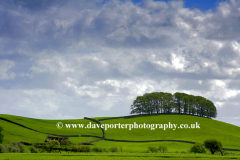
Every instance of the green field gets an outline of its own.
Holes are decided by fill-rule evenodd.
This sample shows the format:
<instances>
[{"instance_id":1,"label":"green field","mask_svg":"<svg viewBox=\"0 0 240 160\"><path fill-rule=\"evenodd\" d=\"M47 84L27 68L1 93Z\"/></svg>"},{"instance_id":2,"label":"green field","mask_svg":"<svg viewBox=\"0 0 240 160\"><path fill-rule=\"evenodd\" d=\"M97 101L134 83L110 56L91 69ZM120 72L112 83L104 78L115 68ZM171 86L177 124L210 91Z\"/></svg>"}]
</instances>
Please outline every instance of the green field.
<instances>
[{"instance_id":1,"label":"green field","mask_svg":"<svg viewBox=\"0 0 240 160\"><path fill-rule=\"evenodd\" d=\"M167 124L170 122L173 124L193 124L197 122L201 125L199 129L175 129L177 130L169 129L164 130L162 129L157 129L153 130L149 129L134 129L130 130L126 129L109 129L105 131L106 135L106 138L113 139L118 139L142 141L149 140L182 140L203 143L203 141L210 138L214 138L221 141L225 148L233 148L240 149L240 127L239 127L226 123L210 119L201 117L185 115L150 115L152 116L147 116L128 118L113 119L109 120L99 121L103 124L117 123L128 124L132 124L135 122L139 124L147 123L150 124ZM185 147L180 147L189 149L188 144L176 142L175 147L184 145ZM169 147L175 150L175 148L169 145ZM173 142L159 142L162 143L171 143Z\"/></svg>"},{"instance_id":2,"label":"green field","mask_svg":"<svg viewBox=\"0 0 240 160\"><path fill-rule=\"evenodd\" d=\"M218 121L212 119L188 115L151 115L149 116L138 116L106 120L99 121L103 124L133 124L134 122L138 124L169 124L169 123L178 125L183 124L200 124L200 128L195 129L183 128L184 129L177 128L174 130L169 128L165 130L160 128L153 130L145 128L139 129L109 129L105 130L105 136L106 140L102 140L97 142L94 142L92 146L96 146L108 149L111 147L117 147L119 152L121 148L123 152L134 153L140 153L146 151L149 146L165 146L168 148L168 152L180 153L181 152L187 152L193 144L189 143L165 141L157 142L123 142L109 141L109 139L119 140L138 141L170 140L179 140L203 143L203 141L210 138L214 138L222 142L224 148L240 149L240 127L235 126L230 124ZM98 124L92 121L84 119L62 120L45 120L29 118L17 116L0 114L0 117L7 119L25 126L32 129L43 132L60 135L92 135L101 137L103 134L101 128L91 129L69 128L63 127L61 130L56 127L56 122L61 122L64 124L83 124L87 125L90 121L93 124ZM0 124L3 128L4 138L3 144L7 144L11 142L43 143L48 135L27 129L12 123L6 121L0 120ZM98 139L94 137L71 137L68 139L76 144L80 142L87 142ZM97 117L96 120L99 120L103 118Z\"/></svg>"},{"instance_id":3,"label":"green field","mask_svg":"<svg viewBox=\"0 0 240 160\"><path fill-rule=\"evenodd\" d=\"M82 119L68 120L45 120L29 118L17 116L10 115L0 114L0 117L5 118L12 121L23 125L29 128L39 131L52 134L63 135L87 135L102 136L102 134L101 129L59 129L56 127L56 123L59 122L77 124L85 124L89 123L89 120ZM6 144L10 143L11 141L16 142L40 143L43 143L46 138L48 134L39 133L19 126L2 120L0 120L0 124L4 129L4 139L3 143ZM89 141L97 139L98 138L90 137L69 137L70 141L77 143L78 142L82 142Z\"/></svg>"},{"instance_id":4,"label":"green field","mask_svg":"<svg viewBox=\"0 0 240 160\"><path fill-rule=\"evenodd\" d=\"M68 154L52 153L42 153L38 154L22 153L11 153L13 154L7 153L1 154L0 159L1 160L74 160L83 159L102 160L106 160L110 159L110 160L114 159L118 160L123 159L143 160L148 159L165 159L170 160L172 159L177 160L190 159L207 160L220 159L224 160L229 159L240 159L240 154L221 156L217 155L201 154L180 154L174 153L158 154L160 153L155 154L147 153L149 154L143 153L137 153L139 154L133 153L114 153L116 154L108 153L97 153L99 154L93 153L72 153Z\"/></svg>"}]
</instances>

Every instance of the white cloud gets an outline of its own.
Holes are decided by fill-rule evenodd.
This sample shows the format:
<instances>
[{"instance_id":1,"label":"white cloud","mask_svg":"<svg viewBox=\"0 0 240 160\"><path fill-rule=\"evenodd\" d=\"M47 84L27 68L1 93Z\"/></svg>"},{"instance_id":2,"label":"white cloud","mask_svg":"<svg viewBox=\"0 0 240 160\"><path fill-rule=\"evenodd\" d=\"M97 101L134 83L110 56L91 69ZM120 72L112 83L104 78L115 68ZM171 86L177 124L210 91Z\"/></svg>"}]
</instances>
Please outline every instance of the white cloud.
<instances>
[{"instance_id":1,"label":"white cloud","mask_svg":"<svg viewBox=\"0 0 240 160\"><path fill-rule=\"evenodd\" d=\"M172 54L172 64L175 69L182 71L184 71L184 69L185 59L183 57L179 56L175 55L177 54Z\"/></svg>"},{"instance_id":2,"label":"white cloud","mask_svg":"<svg viewBox=\"0 0 240 160\"><path fill-rule=\"evenodd\" d=\"M8 70L15 66L15 63L11 61L7 60L0 60L0 80L3 80L14 79L16 75L15 73L10 71L10 73Z\"/></svg>"},{"instance_id":3,"label":"white cloud","mask_svg":"<svg viewBox=\"0 0 240 160\"><path fill-rule=\"evenodd\" d=\"M220 99L220 100L225 99L231 98L234 97L240 93L240 90L230 89L228 87L228 83L231 81L227 80L223 81L224 80L213 80L211 81L212 85L212 93L213 97L216 97Z\"/></svg>"},{"instance_id":4,"label":"white cloud","mask_svg":"<svg viewBox=\"0 0 240 160\"><path fill-rule=\"evenodd\" d=\"M223 107L224 103L222 102L215 102L215 106L218 108L219 108Z\"/></svg>"},{"instance_id":5,"label":"white cloud","mask_svg":"<svg viewBox=\"0 0 240 160\"><path fill-rule=\"evenodd\" d=\"M240 43L236 42L238 41L233 41L232 44L233 50L238 52L240 55Z\"/></svg>"},{"instance_id":6,"label":"white cloud","mask_svg":"<svg viewBox=\"0 0 240 160\"><path fill-rule=\"evenodd\" d=\"M0 70L1 92L4 112L9 113L7 106L12 105L11 113L16 114L24 112L24 114L37 116L38 111L42 117L77 117L77 112L81 112L83 118L84 114L95 116L100 114L89 113L88 108L95 109L100 113L107 116L114 114L128 114L130 103L139 95L149 92L183 92L196 95L201 95L215 102L219 109L223 109L229 101L236 100L240 93L239 86L240 66L239 15L240 1L233 0L220 3L215 11L202 11L198 9L183 8L183 1L172 1L166 2L149 0L142 2L142 5L136 5L129 1L109 1L104 3L89 1L67 1L63 4L55 2L46 6L46 11L40 7L36 10L12 3L8 6L0 5L0 13L7 10L6 14L0 14L0 20L5 30L1 36L0 42L1 56L6 59L0 61ZM16 99L16 103L12 102L11 95ZM122 106L123 102L127 106ZM13 109L18 109L16 113ZM125 108L126 112L121 108Z\"/></svg>"},{"instance_id":7,"label":"white cloud","mask_svg":"<svg viewBox=\"0 0 240 160\"><path fill-rule=\"evenodd\" d=\"M43 103L47 106L49 107L45 110L53 111L57 111L59 107L55 104L52 102L48 102L50 101Z\"/></svg>"}]
</instances>

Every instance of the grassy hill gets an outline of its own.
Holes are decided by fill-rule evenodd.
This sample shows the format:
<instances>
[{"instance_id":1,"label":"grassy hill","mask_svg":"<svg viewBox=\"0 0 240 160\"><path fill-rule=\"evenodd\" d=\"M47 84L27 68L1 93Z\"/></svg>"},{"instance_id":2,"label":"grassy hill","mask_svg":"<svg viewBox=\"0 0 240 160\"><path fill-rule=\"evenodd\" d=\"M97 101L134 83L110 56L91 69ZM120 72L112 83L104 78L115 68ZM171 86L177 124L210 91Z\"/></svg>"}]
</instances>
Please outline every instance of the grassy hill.
<instances>
[{"instance_id":1,"label":"grassy hill","mask_svg":"<svg viewBox=\"0 0 240 160\"><path fill-rule=\"evenodd\" d=\"M42 132L47 133L61 135L85 135L102 136L102 132L101 129L81 129L77 128L73 129L74 128L68 129L65 128L59 129L55 126L58 122L62 122L64 124L88 124L89 120L82 119L66 120L48 120L36 119L18 116L0 114L0 118L1 117L25 126L32 129ZM19 126L2 120L0 120L0 125L3 127L4 131L4 139L3 144L4 142L6 144L12 142L10 141L17 142L40 143L43 143L48 135L48 134L39 133ZM91 141L96 139L98 138L88 137L69 137L70 141L77 143L78 142L82 142Z\"/></svg>"},{"instance_id":2,"label":"grassy hill","mask_svg":"<svg viewBox=\"0 0 240 160\"><path fill-rule=\"evenodd\" d=\"M103 118L93 118L99 120L103 124L135 124L156 124L177 124L178 128L182 124L196 124L196 121L201 127L197 129L183 128L184 129L176 128L175 130L169 128L165 130L160 128L153 130L145 128L146 129L109 129L105 130L105 136L106 140L95 142L94 145L103 147L104 148L116 147L121 148L125 151L140 152L146 150L148 146L154 146L158 147L160 145L167 146L170 151L186 151L193 145L189 143L162 141L164 142L119 142L109 141L109 139L120 140L138 141L165 140L179 140L203 143L203 141L210 138L214 138L221 141L224 148L240 149L240 127L235 126L230 124L206 118L188 115L150 115L146 116L137 116L104 120L100 120ZM56 127L56 122L61 122L64 124L83 124L87 125L90 121L93 124L98 124L92 121L84 119L66 120L47 120L35 119L17 116L0 114L0 117L7 119L25 126L42 132L61 135L85 135L102 136L102 130L98 128L94 129L89 129L69 128L63 127L61 130ZM18 142L22 141L32 143L43 143L47 135L48 134L39 133L19 126L2 120L0 120L0 124L4 129L4 139L3 143L8 143L12 141ZM98 139L93 137L71 137L70 140L76 143L90 141Z\"/></svg>"}]
</instances>

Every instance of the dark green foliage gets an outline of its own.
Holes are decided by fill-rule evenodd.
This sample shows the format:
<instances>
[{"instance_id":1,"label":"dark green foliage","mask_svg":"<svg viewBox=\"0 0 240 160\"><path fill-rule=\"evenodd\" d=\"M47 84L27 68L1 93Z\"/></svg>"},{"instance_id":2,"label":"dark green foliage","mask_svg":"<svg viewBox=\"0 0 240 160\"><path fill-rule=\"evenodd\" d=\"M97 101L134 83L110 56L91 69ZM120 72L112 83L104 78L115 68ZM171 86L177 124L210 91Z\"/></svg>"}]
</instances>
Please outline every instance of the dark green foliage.
<instances>
[{"instance_id":1,"label":"dark green foliage","mask_svg":"<svg viewBox=\"0 0 240 160\"><path fill-rule=\"evenodd\" d=\"M159 146L158 150L163 153L166 153L168 151L167 147L163 146Z\"/></svg>"},{"instance_id":2,"label":"dark green foliage","mask_svg":"<svg viewBox=\"0 0 240 160\"><path fill-rule=\"evenodd\" d=\"M196 143L190 148L190 152L197 153L205 153L206 152L202 144L198 143Z\"/></svg>"},{"instance_id":3,"label":"dark green foliage","mask_svg":"<svg viewBox=\"0 0 240 160\"><path fill-rule=\"evenodd\" d=\"M19 150L20 148L20 153L25 153L26 151L24 145L20 144L18 144Z\"/></svg>"},{"instance_id":4,"label":"dark green foliage","mask_svg":"<svg viewBox=\"0 0 240 160\"><path fill-rule=\"evenodd\" d=\"M222 146L221 142L216 140L217 139L207 139L209 140L205 140L204 143L205 147L212 153L210 154L213 154L218 151L220 151L223 156L222 152L223 154L222 150Z\"/></svg>"},{"instance_id":5,"label":"dark green foliage","mask_svg":"<svg viewBox=\"0 0 240 160\"><path fill-rule=\"evenodd\" d=\"M11 142L10 145L14 146L18 146L18 142Z\"/></svg>"},{"instance_id":6,"label":"dark green foliage","mask_svg":"<svg viewBox=\"0 0 240 160\"><path fill-rule=\"evenodd\" d=\"M83 145L73 145L72 150L74 152L90 152L91 150L89 146Z\"/></svg>"},{"instance_id":7,"label":"dark green foliage","mask_svg":"<svg viewBox=\"0 0 240 160\"><path fill-rule=\"evenodd\" d=\"M92 150L94 152L104 152L104 149L99 147L93 147Z\"/></svg>"},{"instance_id":8,"label":"dark green foliage","mask_svg":"<svg viewBox=\"0 0 240 160\"><path fill-rule=\"evenodd\" d=\"M72 151L73 145L65 145L67 146L63 146L62 149L66 151Z\"/></svg>"},{"instance_id":9,"label":"dark green foliage","mask_svg":"<svg viewBox=\"0 0 240 160\"><path fill-rule=\"evenodd\" d=\"M111 152L118 152L118 151L117 147L112 147L108 150Z\"/></svg>"},{"instance_id":10,"label":"dark green foliage","mask_svg":"<svg viewBox=\"0 0 240 160\"><path fill-rule=\"evenodd\" d=\"M120 151L123 152L123 147L120 147Z\"/></svg>"},{"instance_id":11,"label":"dark green foliage","mask_svg":"<svg viewBox=\"0 0 240 160\"><path fill-rule=\"evenodd\" d=\"M152 146L148 147L148 151L154 153L158 152L158 149L155 147L150 147Z\"/></svg>"},{"instance_id":12,"label":"dark green foliage","mask_svg":"<svg viewBox=\"0 0 240 160\"><path fill-rule=\"evenodd\" d=\"M0 145L0 153L6 153L6 149L5 145L1 144Z\"/></svg>"},{"instance_id":13,"label":"dark green foliage","mask_svg":"<svg viewBox=\"0 0 240 160\"><path fill-rule=\"evenodd\" d=\"M80 152L80 146L78 145L73 145L72 147L72 151L75 152Z\"/></svg>"},{"instance_id":14,"label":"dark green foliage","mask_svg":"<svg viewBox=\"0 0 240 160\"><path fill-rule=\"evenodd\" d=\"M2 132L3 130L3 129L0 125L0 145L3 141L3 138L4 136Z\"/></svg>"},{"instance_id":15,"label":"dark green foliage","mask_svg":"<svg viewBox=\"0 0 240 160\"><path fill-rule=\"evenodd\" d=\"M66 145L70 145L70 143L68 139L63 139L65 140L61 140L60 143L61 146Z\"/></svg>"},{"instance_id":16,"label":"dark green foliage","mask_svg":"<svg viewBox=\"0 0 240 160\"><path fill-rule=\"evenodd\" d=\"M61 150L73 152L90 152L91 150L91 149L88 145L84 145L80 143L79 145L75 145L71 144L65 145L60 146L58 142L57 144L58 140L57 142L49 142L48 140L48 142L42 145L41 145L37 147L42 149L42 151L53 152L51 151ZM55 140L49 140L52 141L57 141Z\"/></svg>"},{"instance_id":17,"label":"dark green foliage","mask_svg":"<svg viewBox=\"0 0 240 160\"><path fill-rule=\"evenodd\" d=\"M30 152L33 153L39 153L39 150L33 146L30 146Z\"/></svg>"},{"instance_id":18,"label":"dark green foliage","mask_svg":"<svg viewBox=\"0 0 240 160\"><path fill-rule=\"evenodd\" d=\"M81 145L80 148L80 152L90 152L91 150L91 149L89 146L85 145Z\"/></svg>"},{"instance_id":19,"label":"dark green foliage","mask_svg":"<svg viewBox=\"0 0 240 160\"><path fill-rule=\"evenodd\" d=\"M176 92L175 94L160 92L154 92L152 93L147 93L142 96L138 96L133 102L134 103L130 106L131 110L130 114L143 114L164 113L181 113L195 115L207 117L211 117L215 118L217 114L216 108L212 102L204 97L198 96L189 95L184 93L180 93Z\"/></svg>"},{"instance_id":20,"label":"dark green foliage","mask_svg":"<svg viewBox=\"0 0 240 160\"><path fill-rule=\"evenodd\" d=\"M34 147L38 148L39 151L42 152L46 151L49 152L49 148L46 144L45 142L45 144L34 146Z\"/></svg>"},{"instance_id":21,"label":"dark green foliage","mask_svg":"<svg viewBox=\"0 0 240 160\"><path fill-rule=\"evenodd\" d=\"M18 147L18 143L16 142L11 142L10 144L6 146L8 152L11 153L20 153L20 148Z\"/></svg>"},{"instance_id":22,"label":"dark green foliage","mask_svg":"<svg viewBox=\"0 0 240 160\"><path fill-rule=\"evenodd\" d=\"M24 145L21 144L16 142L11 142L11 143L7 145L2 145L1 143L0 149L0 153L25 153L26 151Z\"/></svg>"},{"instance_id":23,"label":"dark green foliage","mask_svg":"<svg viewBox=\"0 0 240 160\"><path fill-rule=\"evenodd\" d=\"M20 153L20 149L16 146L8 146L8 152L11 153Z\"/></svg>"},{"instance_id":24,"label":"dark green foliage","mask_svg":"<svg viewBox=\"0 0 240 160\"><path fill-rule=\"evenodd\" d=\"M55 140L50 140L46 143L45 148L51 153L53 149L54 148L59 148L60 146L60 145L59 141Z\"/></svg>"}]
</instances>

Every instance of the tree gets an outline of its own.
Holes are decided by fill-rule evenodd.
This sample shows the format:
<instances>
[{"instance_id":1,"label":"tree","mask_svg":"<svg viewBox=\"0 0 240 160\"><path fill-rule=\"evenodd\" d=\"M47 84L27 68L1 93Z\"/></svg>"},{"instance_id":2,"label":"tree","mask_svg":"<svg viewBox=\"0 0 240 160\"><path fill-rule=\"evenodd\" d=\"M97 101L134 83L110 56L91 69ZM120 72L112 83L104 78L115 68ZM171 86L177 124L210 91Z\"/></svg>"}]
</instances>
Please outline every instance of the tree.
<instances>
[{"instance_id":1,"label":"tree","mask_svg":"<svg viewBox=\"0 0 240 160\"><path fill-rule=\"evenodd\" d=\"M182 109L183 94L178 92L176 92L176 94L175 92L173 96L174 98L173 97L174 101L175 107L178 113L181 113Z\"/></svg>"},{"instance_id":2,"label":"tree","mask_svg":"<svg viewBox=\"0 0 240 160\"><path fill-rule=\"evenodd\" d=\"M37 148L32 145L32 147L31 145L29 149L31 153L39 153L39 150Z\"/></svg>"},{"instance_id":3,"label":"tree","mask_svg":"<svg viewBox=\"0 0 240 160\"><path fill-rule=\"evenodd\" d=\"M131 110L130 114L139 114L170 113L180 113L196 115L209 118L213 117L214 119L217 115L217 111L216 108L213 103L209 100L203 97L199 96L189 95L185 93L181 93L177 92L172 95L171 93L158 92L155 92L151 93L146 93L142 96L139 96L134 100L132 105L130 106Z\"/></svg>"},{"instance_id":4,"label":"tree","mask_svg":"<svg viewBox=\"0 0 240 160\"><path fill-rule=\"evenodd\" d=\"M145 110L146 113L151 114L153 113L154 107L153 108L154 104L154 103L152 95L148 93L147 93L142 96L146 99L145 102L146 102L144 106Z\"/></svg>"},{"instance_id":5,"label":"tree","mask_svg":"<svg viewBox=\"0 0 240 160\"><path fill-rule=\"evenodd\" d=\"M164 93L162 92L157 92L155 93L157 98L157 103L159 111L159 113L163 113L164 101Z\"/></svg>"},{"instance_id":6,"label":"tree","mask_svg":"<svg viewBox=\"0 0 240 160\"><path fill-rule=\"evenodd\" d=\"M160 152L165 153L168 151L167 147L163 146L159 146L158 149Z\"/></svg>"},{"instance_id":7,"label":"tree","mask_svg":"<svg viewBox=\"0 0 240 160\"><path fill-rule=\"evenodd\" d=\"M147 106L147 111L149 114L158 113L159 113L158 98L157 94L155 93L147 93L143 95L147 100L148 104L147 102L148 105Z\"/></svg>"},{"instance_id":8,"label":"tree","mask_svg":"<svg viewBox=\"0 0 240 160\"><path fill-rule=\"evenodd\" d=\"M3 129L0 125L0 145L3 141L3 138L4 136L2 132L3 130Z\"/></svg>"},{"instance_id":9,"label":"tree","mask_svg":"<svg viewBox=\"0 0 240 160\"><path fill-rule=\"evenodd\" d=\"M118 151L117 147L112 147L108 150L111 152L118 152Z\"/></svg>"},{"instance_id":10,"label":"tree","mask_svg":"<svg viewBox=\"0 0 240 160\"><path fill-rule=\"evenodd\" d=\"M222 146L221 142L216 140L217 139L207 139L209 140L205 140L204 143L205 147L212 153L210 154L214 154L216 151L220 151L222 155Z\"/></svg>"},{"instance_id":11,"label":"tree","mask_svg":"<svg viewBox=\"0 0 240 160\"><path fill-rule=\"evenodd\" d=\"M56 148L60 146L60 145L59 141L55 140L50 140L46 143L47 149L48 147L50 154L52 152L53 148Z\"/></svg>"},{"instance_id":12,"label":"tree","mask_svg":"<svg viewBox=\"0 0 240 160\"><path fill-rule=\"evenodd\" d=\"M0 153L6 153L7 151L5 145L1 144L0 145Z\"/></svg>"},{"instance_id":13,"label":"tree","mask_svg":"<svg viewBox=\"0 0 240 160\"><path fill-rule=\"evenodd\" d=\"M191 147L190 152L199 153L205 153L206 152L202 144L198 143L196 143Z\"/></svg>"},{"instance_id":14,"label":"tree","mask_svg":"<svg viewBox=\"0 0 240 160\"><path fill-rule=\"evenodd\" d=\"M149 151L153 153L159 152L157 151L159 150L155 147L150 146L149 148L148 146L148 151Z\"/></svg>"},{"instance_id":15,"label":"tree","mask_svg":"<svg viewBox=\"0 0 240 160\"><path fill-rule=\"evenodd\" d=\"M208 100L207 99L208 108L209 108L208 112L208 116L211 117L216 118L217 114L216 108L212 102Z\"/></svg>"},{"instance_id":16,"label":"tree","mask_svg":"<svg viewBox=\"0 0 240 160\"><path fill-rule=\"evenodd\" d=\"M189 98L187 94L184 94L183 99L183 107L184 105L183 111L184 109L183 113L186 114L188 113L189 107Z\"/></svg>"},{"instance_id":17,"label":"tree","mask_svg":"<svg viewBox=\"0 0 240 160\"><path fill-rule=\"evenodd\" d=\"M132 105L131 106L132 111L131 112L130 114L139 113L137 114L142 114L146 112L146 110L148 103L148 99L147 101L146 97L142 96L138 96L136 100L134 100Z\"/></svg>"},{"instance_id":18,"label":"tree","mask_svg":"<svg viewBox=\"0 0 240 160\"><path fill-rule=\"evenodd\" d=\"M150 94L152 98L153 104L153 106L154 110L152 110L156 113L160 113L160 109L159 100L158 94L159 93L155 92Z\"/></svg>"},{"instance_id":19,"label":"tree","mask_svg":"<svg viewBox=\"0 0 240 160\"><path fill-rule=\"evenodd\" d=\"M194 96L192 95L187 96L189 97L189 104L190 104L188 109L190 110L188 111L190 115L192 112L192 115L194 115L196 110L195 108L196 104L196 100Z\"/></svg>"},{"instance_id":20,"label":"tree","mask_svg":"<svg viewBox=\"0 0 240 160\"><path fill-rule=\"evenodd\" d=\"M197 106L197 115L202 116L205 114L205 110L207 102L207 101L204 97L198 96L194 97L196 98Z\"/></svg>"},{"instance_id":21,"label":"tree","mask_svg":"<svg viewBox=\"0 0 240 160\"><path fill-rule=\"evenodd\" d=\"M63 145L66 146L66 145L69 146L70 145L70 141L67 139L63 139L60 141L60 145L63 146Z\"/></svg>"},{"instance_id":22,"label":"tree","mask_svg":"<svg viewBox=\"0 0 240 160\"><path fill-rule=\"evenodd\" d=\"M164 106L164 113L172 113L173 106L172 108L173 105L172 96L172 94L170 93L164 93L164 102L163 100Z\"/></svg>"}]
</instances>

